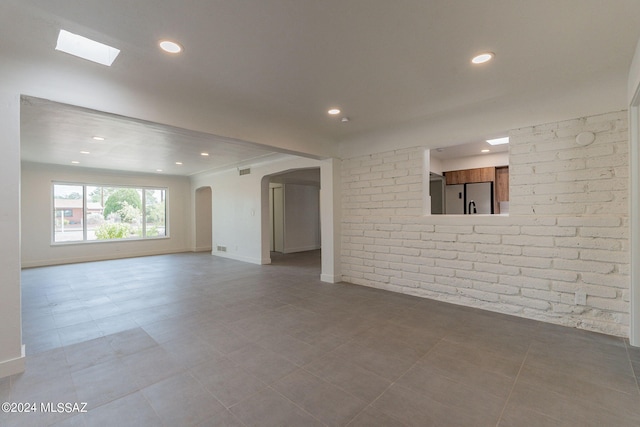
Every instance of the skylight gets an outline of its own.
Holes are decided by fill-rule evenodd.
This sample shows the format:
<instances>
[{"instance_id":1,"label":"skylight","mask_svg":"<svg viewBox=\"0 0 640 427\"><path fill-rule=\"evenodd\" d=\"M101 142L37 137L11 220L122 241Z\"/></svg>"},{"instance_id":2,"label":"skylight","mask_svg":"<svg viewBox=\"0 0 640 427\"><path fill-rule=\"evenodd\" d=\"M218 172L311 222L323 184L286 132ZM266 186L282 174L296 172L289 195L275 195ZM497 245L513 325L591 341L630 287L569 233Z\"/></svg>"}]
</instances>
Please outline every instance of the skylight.
<instances>
[{"instance_id":1,"label":"skylight","mask_svg":"<svg viewBox=\"0 0 640 427\"><path fill-rule=\"evenodd\" d=\"M60 30L55 49L81 58L107 66L111 66L114 61L120 52L120 50L84 37L71 33L65 30Z\"/></svg>"},{"instance_id":2,"label":"skylight","mask_svg":"<svg viewBox=\"0 0 640 427\"><path fill-rule=\"evenodd\" d=\"M486 140L486 142L490 144L491 145L498 145L505 144L509 143L509 137L501 137L503 138L499 138Z\"/></svg>"}]
</instances>

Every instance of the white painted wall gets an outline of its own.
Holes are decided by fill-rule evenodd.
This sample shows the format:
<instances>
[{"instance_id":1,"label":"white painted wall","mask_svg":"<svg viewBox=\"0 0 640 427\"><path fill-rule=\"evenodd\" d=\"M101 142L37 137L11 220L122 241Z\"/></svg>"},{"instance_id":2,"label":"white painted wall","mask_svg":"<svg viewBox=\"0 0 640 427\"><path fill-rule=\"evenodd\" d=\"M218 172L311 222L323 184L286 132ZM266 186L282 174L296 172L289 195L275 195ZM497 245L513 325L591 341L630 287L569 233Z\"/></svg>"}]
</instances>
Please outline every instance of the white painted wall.
<instances>
[{"instance_id":1,"label":"white painted wall","mask_svg":"<svg viewBox=\"0 0 640 427\"><path fill-rule=\"evenodd\" d=\"M195 199L195 225L196 229L195 238L195 251L198 252L212 251L212 193L210 187L203 187L196 190Z\"/></svg>"},{"instance_id":2,"label":"white painted wall","mask_svg":"<svg viewBox=\"0 0 640 427\"><path fill-rule=\"evenodd\" d=\"M510 175L511 212L509 216L422 216L422 174L418 167L423 159L424 148L400 149L345 159L342 166L343 219L342 268L344 281L425 297L621 336L629 334L629 256L628 177L629 171L627 113L623 111L520 129L511 132ZM575 137L583 131L595 132L596 141L588 147L577 145ZM586 304L579 303L576 299L577 292L586 294Z\"/></svg>"},{"instance_id":3,"label":"white painted wall","mask_svg":"<svg viewBox=\"0 0 640 427\"><path fill-rule=\"evenodd\" d=\"M7 93L0 91L0 145L2 152L0 159L0 197L2 201L0 205L0 378L20 372L24 370L24 354L22 345L21 330L20 252L20 140L19 116L20 100L17 94Z\"/></svg>"},{"instance_id":4,"label":"white painted wall","mask_svg":"<svg viewBox=\"0 0 640 427\"><path fill-rule=\"evenodd\" d=\"M473 156L442 160L439 166L443 172L451 171L472 169L479 168L490 167L509 166L509 152L501 152L499 153L489 154L485 155Z\"/></svg>"},{"instance_id":5,"label":"white painted wall","mask_svg":"<svg viewBox=\"0 0 640 427\"><path fill-rule=\"evenodd\" d=\"M129 174L120 172L30 163L26 162L22 164L22 252L22 267L28 267L151 255L191 251L194 244L190 241L191 203L189 178L184 177L142 174ZM75 183L164 187L168 189L168 215L169 239L136 240L116 242L101 242L55 245L51 244L52 181L61 181Z\"/></svg>"},{"instance_id":6,"label":"white painted wall","mask_svg":"<svg viewBox=\"0 0 640 427\"><path fill-rule=\"evenodd\" d=\"M273 161L250 165L251 174L240 176L235 169L219 173L199 174L192 177L191 187L193 193L198 187L211 186L213 193L213 254L220 256L258 264L270 264L270 248L269 181L269 175L306 168L321 168L321 184L320 199L322 223L321 237L322 255L322 280L330 282L339 281L341 277L339 273L339 211L333 208L340 204L339 184L340 186L339 170L334 159L319 160L294 156L285 156ZM217 246L226 246L227 252L217 251Z\"/></svg>"},{"instance_id":7,"label":"white painted wall","mask_svg":"<svg viewBox=\"0 0 640 427\"><path fill-rule=\"evenodd\" d=\"M320 235L320 225L319 188L314 186L291 184L286 184L284 187L284 205L285 209L284 224L284 253L289 253L320 249L321 242Z\"/></svg>"}]
</instances>

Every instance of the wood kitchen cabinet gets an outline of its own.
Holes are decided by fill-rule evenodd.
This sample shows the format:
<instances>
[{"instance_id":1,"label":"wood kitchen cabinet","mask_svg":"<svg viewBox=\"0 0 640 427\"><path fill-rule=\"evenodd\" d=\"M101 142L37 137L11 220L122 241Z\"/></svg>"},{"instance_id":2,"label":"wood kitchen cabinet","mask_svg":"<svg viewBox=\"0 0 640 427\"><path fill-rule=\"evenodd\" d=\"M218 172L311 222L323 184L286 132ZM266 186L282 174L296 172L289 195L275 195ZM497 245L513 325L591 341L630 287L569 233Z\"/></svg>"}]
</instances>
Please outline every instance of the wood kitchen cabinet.
<instances>
[{"instance_id":1,"label":"wood kitchen cabinet","mask_svg":"<svg viewBox=\"0 0 640 427\"><path fill-rule=\"evenodd\" d=\"M491 182L495 182L496 171L496 167L488 167L484 168L481 168L444 172L446 185L464 184L468 183Z\"/></svg>"},{"instance_id":2,"label":"wood kitchen cabinet","mask_svg":"<svg viewBox=\"0 0 640 427\"><path fill-rule=\"evenodd\" d=\"M504 167L497 167L495 175L495 198L497 202L504 201L509 201L509 170L508 165Z\"/></svg>"}]
</instances>

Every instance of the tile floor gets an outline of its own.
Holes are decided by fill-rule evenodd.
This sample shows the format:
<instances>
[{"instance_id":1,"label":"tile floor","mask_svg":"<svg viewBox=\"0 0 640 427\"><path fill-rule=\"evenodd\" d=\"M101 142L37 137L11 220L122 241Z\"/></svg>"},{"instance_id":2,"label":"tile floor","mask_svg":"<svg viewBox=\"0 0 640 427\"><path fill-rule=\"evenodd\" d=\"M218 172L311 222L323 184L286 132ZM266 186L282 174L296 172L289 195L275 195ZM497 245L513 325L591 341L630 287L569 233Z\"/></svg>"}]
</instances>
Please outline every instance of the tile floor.
<instances>
[{"instance_id":1,"label":"tile floor","mask_svg":"<svg viewBox=\"0 0 640 427\"><path fill-rule=\"evenodd\" d=\"M24 339L28 352L26 373L0 380L0 402L87 403L87 413L46 413L0 414L1 426L351 426L640 426L640 396L636 374L640 372L640 349L630 347L626 340L348 284L331 285L319 282L319 253L315 252L275 258L272 266L251 265L201 254L182 254L51 267L25 270L22 276Z\"/></svg>"}]
</instances>

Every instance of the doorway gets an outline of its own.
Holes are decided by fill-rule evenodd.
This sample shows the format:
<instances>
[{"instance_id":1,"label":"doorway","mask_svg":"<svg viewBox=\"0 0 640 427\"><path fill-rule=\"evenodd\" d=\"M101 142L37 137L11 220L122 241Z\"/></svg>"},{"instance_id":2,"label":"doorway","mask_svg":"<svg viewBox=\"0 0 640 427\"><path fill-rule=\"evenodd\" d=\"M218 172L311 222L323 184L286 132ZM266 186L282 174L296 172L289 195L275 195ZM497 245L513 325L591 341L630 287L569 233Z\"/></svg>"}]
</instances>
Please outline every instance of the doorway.
<instances>
[{"instance_id":1,"label":"doorway","mask_svg":"<svg viewBox=\"0 0 640 427\"><path fill-rule=\"evenodd\" d=\"M268 240L262 242L269 248L269 263L287 264L288 260L298 262L304 254L310 254L315 251L314 263L320 268L321 231L320 216L320 168L307 168L286 171L267 176L263 178L266 189L264 196L268 197L268 210L265 217L268 232L262 236Z\"/></svg>"},{"instance_id":2,"label":"doorway","mask_svg":"<svg viewBox=\"0 0 640 427\"><path fill-rule=\"evenodd\" d=\"M195 240L196 252L212 252L212 191L211 187L201 187L196 190L195 201L195 213L196 233Z\"/></svg>"}]
</instances>

